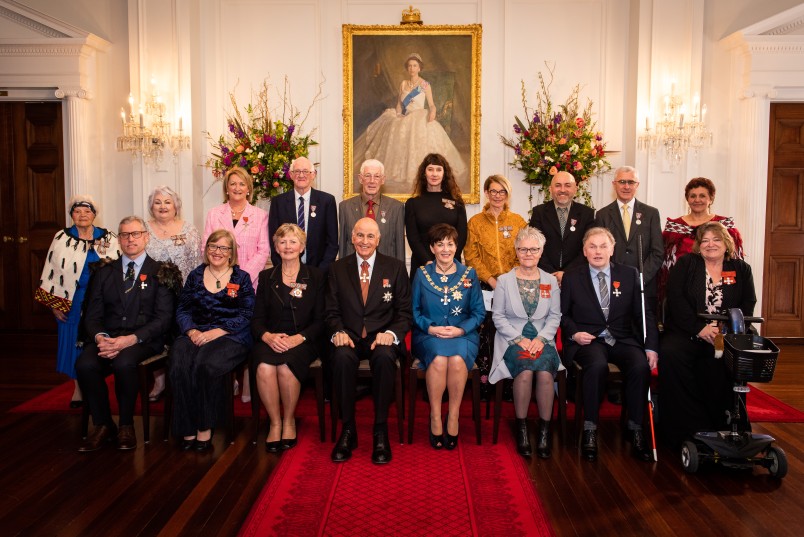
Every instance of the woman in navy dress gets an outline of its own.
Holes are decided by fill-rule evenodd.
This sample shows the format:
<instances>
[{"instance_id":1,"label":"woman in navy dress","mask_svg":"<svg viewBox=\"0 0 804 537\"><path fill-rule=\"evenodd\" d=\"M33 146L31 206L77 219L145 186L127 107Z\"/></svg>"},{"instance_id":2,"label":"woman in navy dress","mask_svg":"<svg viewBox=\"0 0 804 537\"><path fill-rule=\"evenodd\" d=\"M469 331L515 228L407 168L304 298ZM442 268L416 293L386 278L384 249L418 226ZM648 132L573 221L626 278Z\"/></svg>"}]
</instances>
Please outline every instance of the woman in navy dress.
<instances>
[{"instance_id":1,"label":"woman in navy dress","mask_svg":"<svg viewBox=\"0 0 804 537\"><path fill-rule=\"evenodd\" d=\"M225 376L246 359L252 343L250 327L255 301L255 295L249 274L237 265L237 245L231 232L221 229L211 233L207 238L204 250L204 263L190 273L180 295L176 318L181 334L170 349L169 372L174 401L173 424L174 435L183 437L181 448L187 450L205 451L211 449L211 437L223 400Z\"/></svg>"},{"instance_id":2,"label":"woman in navy dress","mask_svg":"<svg viewBox=\"0 0 804 537\"><path fill-rule=\"evenodd\" d=\"M420 361L420 366L426 369L426 385L431 406L430 419L430 444L435 449L453 449L457 446L459 421L459 409L469 371L473 366L478 353L479 341L478 329L485 316L485 309L479 282L475 270L460 263L455 259L458 231L448 224L436 224L430 228L429 237L430 249L435 258L434 262L417 268L413 283L413 310L415 322L412 335L412 351ZM445 388L449 395L449 408L446 427L441 420L441 402Z\"/></svg>"}]
</instances>

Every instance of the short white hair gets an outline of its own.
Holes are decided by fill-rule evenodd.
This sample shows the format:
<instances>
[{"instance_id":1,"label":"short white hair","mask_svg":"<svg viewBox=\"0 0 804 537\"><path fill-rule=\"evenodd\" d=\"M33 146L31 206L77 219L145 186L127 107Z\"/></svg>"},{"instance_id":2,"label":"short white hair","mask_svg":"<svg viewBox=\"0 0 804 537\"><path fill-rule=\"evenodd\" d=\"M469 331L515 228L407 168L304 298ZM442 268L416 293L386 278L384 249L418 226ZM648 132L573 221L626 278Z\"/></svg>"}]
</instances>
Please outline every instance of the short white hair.
<instances>
[{"instance_id":1,"label":"short white hair","mask_svg":"<svg viewBox=\"0 0 804 537\"><path fill-rule=\"evenodd\" d=\"M168 186L164 185L156 187L151 193L148 198L148 211L152 218L156 218L153 212L153 203L156 195L160 195L169 197L172 199L176 212L176 218L180 218L181 214L182 202L178 194Z\"/></svg>"},{"instance_id":2,"label":"short white hair","mask_svg":"<svg viewBox=\"0 0 804 537\"><path fill-rule=\"evenodd\" d=\"M514 244L515 248L518 248L522 241L529 239L537 240L539 248L543 249L546 243L546 238L540 230L534 227L527 226L521 229L517 234Z\"/></svg>"},{"instance_id":3,"label":"short white hair","mask_svg":"<svg viewBox=\"0 0 804 537\"><path fill-rule=\"evenodd\" d=\"M634 179L638 181L639 179L639 174L638 170L634 167L630 166L621 166L616 169L614 175L616 181L617 176L623 173L634 173Z\"/></svg>"},{"instance_id":4,"label":"short white hair","mask_svg":"<svg viewBox=\"0 0 804 537\"><path fill-rule=\"evenodd\" d=\"M367 167L378 167L380 170L380 172L383 176L385 172L384 164L376 159L368 159L361 164L359 172L362 175Z\"/></svg>"}]
</instances>

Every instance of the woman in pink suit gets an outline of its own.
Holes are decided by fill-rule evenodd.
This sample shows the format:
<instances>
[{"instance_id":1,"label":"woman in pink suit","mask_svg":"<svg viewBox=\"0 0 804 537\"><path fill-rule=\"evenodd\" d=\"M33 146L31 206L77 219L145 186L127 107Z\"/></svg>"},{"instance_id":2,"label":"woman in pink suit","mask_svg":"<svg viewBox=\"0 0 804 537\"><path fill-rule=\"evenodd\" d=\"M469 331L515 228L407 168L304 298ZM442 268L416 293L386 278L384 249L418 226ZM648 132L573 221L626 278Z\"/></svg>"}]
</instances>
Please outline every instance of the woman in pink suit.
<instances>
[{"instance_id":1,"label":"woman in pink suit","mask_svg":"<svg viewBox=\"0 0 804 537\"><path fill-rule=\"evenodd\" d=\"M253 180L247 170L241 167L236 166L229 169L224 176L223 183L224 203L209 210L206 219L202 244L206 244L209 235L219 229L225 229L234 235L237 245L239 266L250 275L255 292L257 288L259 273L264 269L270 254L268 234L268 216L267 212L250 204L253 194ZM243 402L251 401L247 375L244 380L243 392L241 398Z\"/></svg>"}]
</instances>

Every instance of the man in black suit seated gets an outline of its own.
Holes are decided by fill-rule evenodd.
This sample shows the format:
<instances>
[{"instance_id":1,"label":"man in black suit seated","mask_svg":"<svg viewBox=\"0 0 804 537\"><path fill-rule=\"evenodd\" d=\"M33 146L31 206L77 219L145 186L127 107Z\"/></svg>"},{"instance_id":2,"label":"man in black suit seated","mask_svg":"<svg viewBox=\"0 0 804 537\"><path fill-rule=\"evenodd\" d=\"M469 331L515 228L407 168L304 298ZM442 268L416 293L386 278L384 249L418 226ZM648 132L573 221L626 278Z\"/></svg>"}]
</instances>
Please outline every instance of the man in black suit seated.
<instances>
[{"instance_id":1,"label":"man in black suit seated","mask_svg":"<svg viewBox=\"0 0 804 537\"><path fill-rule=\"evenodd\" d=\"M391 454L387 425L388 410L394 391L394 377L397 360L402 360L405 354L404 337L410 328L412 320L411 291L405 264L397 259L376 252L380 239L380 232L376 221L370 218L362 218L355 224L351 238L356 252L336 261L329 270L329 285L326 297L326 319L335 348L332 354L334 389L340 402L342 416L342 432L330 456L334 462L343 462L349 459L357 444L355 417L355 395L357 371L361 359L369 359L372 373L372 389L375 411L372 462L382 464L390 462Z\"/></svg>"},{"instance_id":2,"label":"man in black suit seated","mask_svg":"<svg viewBox=\"0 0 804 537\"><path fill-rule=\"evenodd\" d=\"M565 272L585 263L582 253L582 239L586 231L594 225L594 210L587 206L573 201L578 189L575 179L570 173L562 171L553 176L550 186L551 200L534 208L530 221L530 226L540 230L547 240L538 267L556 277L560 286Z\"/></svg>"},{"instance_id":3,"label":"man in black suit seated","mask_svg":"<svg viewBox=\"0 0 804 537\"><path fill-rule=\"evenodd\" d=\"M616 242L613 258L615 262L631 266L639 270L640 266L639 259L640 241L643 269L643 279L645 286L646 305L655 315L657 311L657 275L663 261L664 248L659 211L655 208L641 202L635 198L640 183L637 169L628 165L617 169L612 183L617 197L613 202L597 211L594 225L607 228L612 234Z\"/></svg>"},{"instance_id":4,"label":"man in black suit seated","mask_svg":"<svg viewBox=\"0 0 804 537\"><path fill-rule=\"evenodd\" d=\"M606 228L593 227L584 235L583 252L588 263L565 274L561 291L562 333L564 348L563 363L569 370L575 360L584 368L583 396L584 416L582 450L586 460L594 461L597 457L597 423L608 372L608 362L614 362L623 372L628 410L628 428L631 436L633 456L646 461L651 460L651 455L642 432L642 427L650 372L657 364L658 333L652 312L646 310L647 337L643 344L640 286L638 272L632 267L610 262L615 244L613 236Z\"/></svg>"},{"instance_id":5,"label":"man in black suit seated","mask_svg":"<svg viewBox=\"0 0 804 537\"><path fill-rule=\"evenodd\" d=\"M301 258L302 263L326 271L338 254L338 231L337 208L334 196L324 191L313 189L312 185L316 177L316 171L311 161L305 157L299 157L290 164L290 174L294 184L294 189L279 195L272 200L269 211L269 238L272 239L280 225L287 223L297 224L307 235L306 246ZM272 264L276 266L280 263L280 256L272 249L271 256Z\"/></svg>"},{"instance_id":6,"label":"man in black suit seated","mask_svg":"<svg viewBox=\"0 0 804 537\"><path fill-rule=\"evenodd\" d=\"M156 279L161 265L146 254L145 250L149 237L143 220L136 216L128 216L119 223L118 234L122 257L98 269L93 275L89 285L83 324L88 340L76 363L77 379L91 412L95 428L78 449L82 452L95 451L116 438L119 450L134 450L137 443L133 425L133 418L138 389L137 365L149 357L162 351L174 317L174 294ZM105 378L110 372L114 374L116 395L119 407L119 431L112 419L108 391Z\"/></svg>"}]
</instances>

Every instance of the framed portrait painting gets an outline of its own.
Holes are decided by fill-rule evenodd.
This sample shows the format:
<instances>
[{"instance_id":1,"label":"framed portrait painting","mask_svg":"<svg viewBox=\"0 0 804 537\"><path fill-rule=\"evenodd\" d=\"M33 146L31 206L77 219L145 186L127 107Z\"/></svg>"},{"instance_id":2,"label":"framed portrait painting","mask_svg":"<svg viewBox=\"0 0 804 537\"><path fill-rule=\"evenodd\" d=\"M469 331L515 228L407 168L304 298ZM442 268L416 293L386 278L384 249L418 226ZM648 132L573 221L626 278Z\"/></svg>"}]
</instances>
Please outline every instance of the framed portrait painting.
<instances>
[{"instance_id":1,"label":"framed portrait painting","mask_svg":"<svg viewBox=\"0 0 804 537\"><path fill-rule=\"evenodd\" d=\"M466 203L479 203L479 180L481 25L433 25L373 26L343 25L344 65L344 200L359 193L360 185L357 177L362 161L375 158L384 164L386 179L383 193L403 201L412 194L418 167L428 153L441 153L449 163Z\"/></svg>"}]
</instances>

